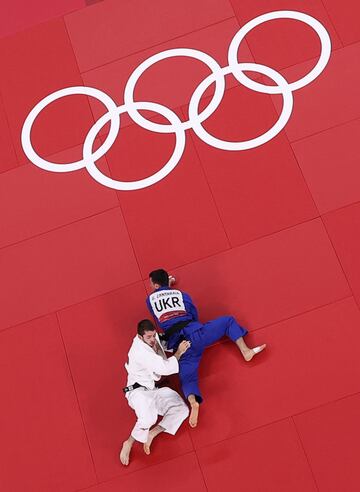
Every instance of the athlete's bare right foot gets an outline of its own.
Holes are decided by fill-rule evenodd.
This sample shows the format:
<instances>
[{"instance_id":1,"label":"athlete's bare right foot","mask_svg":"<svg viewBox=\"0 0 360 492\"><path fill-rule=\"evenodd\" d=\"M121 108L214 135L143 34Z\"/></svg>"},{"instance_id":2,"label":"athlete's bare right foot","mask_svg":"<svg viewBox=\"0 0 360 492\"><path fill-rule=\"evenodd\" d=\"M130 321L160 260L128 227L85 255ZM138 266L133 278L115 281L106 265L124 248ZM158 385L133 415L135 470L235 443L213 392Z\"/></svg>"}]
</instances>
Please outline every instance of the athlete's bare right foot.
<instances>
[{"instance_id":1,"label":"athlete's bare right foot","mask_svg":"<svg viewBox=\"0 0 360 492\"><path fill-rule=\"evenodd\" d=\"M253 357L257 354L261 352L266 348L266 344L265 344L256 347L252 349L249 349L245 352L243 352L243 355L246 362L247 362L251 361Z\"/></svg>"},{"instance_id":2,"label":"athlete's bare right foot","mask_svg":"<svg viewBox=\"0 0 360 492\"><path fill-rule=\"evenodd\" d=\"M129 464L130 453L132 446L133 445L128 442L130 441L125 441L123 444L122 449L120 453L120 460L123 465L126 466Z\"/></svg>"},{"instance_id":3,"label":"athlete's bare right foot","mask_svg":"<svg viewBox=\"0 0 360 492\"><path fill-rule=\"evenodd\" d=\"M199 408L200 404L196 401L191 403L191 410L189 419L189 423L190 427L194 428L196 427L198 422Z\"/></svg>"}]
</instances>

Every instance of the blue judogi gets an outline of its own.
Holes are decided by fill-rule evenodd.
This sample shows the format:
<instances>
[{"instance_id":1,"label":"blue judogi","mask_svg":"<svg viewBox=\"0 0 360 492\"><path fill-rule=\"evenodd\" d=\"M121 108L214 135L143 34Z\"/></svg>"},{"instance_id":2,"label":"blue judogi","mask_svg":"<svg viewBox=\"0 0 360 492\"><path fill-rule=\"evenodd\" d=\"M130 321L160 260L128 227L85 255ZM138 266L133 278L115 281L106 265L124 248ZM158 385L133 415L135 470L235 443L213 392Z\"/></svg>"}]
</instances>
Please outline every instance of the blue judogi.
<instances>
[{"instance_id":1,"label":"blue judogi","mask_svg":"<svg viewBox=\"0 0 360 492\"><path fill-rule=\"evenodd\" d=\"M200 323L198 317L198 312L189 295L179 290L168 287L161 287L148 296L146 301L148 308L160 327L166 332L177 323L181 322L188 323L185 327L171 336L168 341L168 348L172 349L176 349L181 340L185 339L191 341L191 346L183 356L179 359L179 374L183 392L186 398L191 394L195 395L197 401L201 402L202 398L198 383L198 369L201 358L205 348L217 341L225 335L235 342L239 338L247 334L247 330L241 327L233 316L223 316L204 324Z\"/></svg>"}]
</instances>

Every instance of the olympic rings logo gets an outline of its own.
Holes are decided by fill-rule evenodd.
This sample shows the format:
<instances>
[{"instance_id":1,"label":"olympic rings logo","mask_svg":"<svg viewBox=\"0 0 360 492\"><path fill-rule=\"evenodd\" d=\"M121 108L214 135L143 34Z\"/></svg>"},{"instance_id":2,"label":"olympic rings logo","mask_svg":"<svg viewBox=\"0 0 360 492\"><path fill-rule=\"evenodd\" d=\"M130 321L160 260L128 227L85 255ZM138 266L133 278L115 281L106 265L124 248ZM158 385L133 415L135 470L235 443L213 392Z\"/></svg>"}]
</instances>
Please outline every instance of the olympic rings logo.
<instances>
[{"instance_id":1,"label":"olympic rings logo","mask_svg":"<svg viewBox=\"0 0 360 492\"><path fill-rule=\"evenodd\" d=\"M34 107L26 118L22 129L21 140L24 151L31 162L44 170L56 172L66 172L86 168L92 177L102 185L118 190L136 190L150 186L165 178L179 163L185 147L185 131L191 128L201 140L216 148L231 151L239 151L254 148L264 144L276 136L285 126L291 115L293 106L293 92L311 83L324 69L330 57L331 45L329 34L321 23L309 15L295 11L274 11L257 17L245 24L234 36L228 50L228 66L222 67L209 55L199 50L184 48L170 49L153 55L140 64L129 77L124 92L124 104L119 106L105 93L97 89L84 86L77 86L61 89L47 96ZM294 19L305 23L315 30L321 42L321 52L318 62L309 73L297 81L290 83L279 73L270 67L255 63L239 63L237 57L238 50L241 42L248 33L257 26L272 19ZM80 94L96 98L105 105L107 111L90 129L85 139L83 147L83 158L75 163L59 164L48 161L39 156L34 149L31 142L31 131L33 123L43 109L53 102L63 97ZM219 106L225 91L225 77L230 73L244 86L254 91L266 94L281 94L283 99L282 111L276 123L263 134L247 141L231 142L217 138L205 130L202 124ZM120 127L120 114L128 113L133 121L145 129L158 133L175 133L176 141L172 156L161 169L152 175L140 180L128 182L114 180L100 172L95 163L110 149L118 134ZM192 95L189 105L189 120L182 122L172 110L158 103L134 101L134 91L139 78L149 67L164 59L183 56L193 58L202 62L210 68L211 74L200 83ZM158 124L143 117L138 110L149 110L160 114L168 120L170 124ZM94 141L98 133L107 122L110 122L110 129L106 139L97 150L93 152ZM211 101L205 109L199 113L199 103L207 88L215 82L215 89ZM267 76L276 83L270 86L254 81L245 75L245 71L255 72Z\"/></svg>"}]
</instances>

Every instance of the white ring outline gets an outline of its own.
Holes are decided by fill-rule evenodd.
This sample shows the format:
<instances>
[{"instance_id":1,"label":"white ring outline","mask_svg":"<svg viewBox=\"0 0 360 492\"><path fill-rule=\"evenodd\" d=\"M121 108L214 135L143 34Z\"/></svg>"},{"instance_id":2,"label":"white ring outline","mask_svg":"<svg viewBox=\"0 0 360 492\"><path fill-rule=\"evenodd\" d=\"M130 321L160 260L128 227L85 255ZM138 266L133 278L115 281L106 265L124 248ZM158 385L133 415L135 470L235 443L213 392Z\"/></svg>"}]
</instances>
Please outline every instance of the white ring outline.
<instances>
[{"instance_id":1,"label":"white ring outline","mask_svg":"<svg viewBox=\"0 0 360 492\"><path fill-rule=\"evenodd\" d=\"M227 141L216 138L204 129L201 123L195 120L193 130L202 141L216 148L231 151L247 150L261 145L273 138L284 128L292 112L293 104L293 99L292 92L285 78L278 72L269 67L253 63L240 63L239 65L241 70L250 71L256 71L271 78L283 89L282 93L283 97L283 108L278 120L271 128L261 135L252 139L246 141L234 142ZM192 115L196 114L201 97L207 88L213 81L213 74L210 74L207 78L202 81L194 92L189 105L189 115L191 120ZM229 66L222 69L224 75L232 73L232 67Z\"/></svg>"},{"instance_id":2,"label":"white ring outline","mask_svg":"<svg viewBox=\"0 0 360 492\"><path fill-rule=\"evenodd\" d=\"M296 11L288 11L284 10L271 12L261 15L253 19L243 26L234 36L229 46L228 55L229 66L233 68L233 75L240 83L252 90L269 94L277 94L281 93L276 86L270 86L256 82L249 78L241 71L237 70L239 63L237 57L239 47L241 42L248 33L254 28L261 24L270 20L281 19L289 19L298 20L313 28L320 40L321 46L321 53L318 61L311 71L306 75L297 81L288 84L293 92L307 85L320 75L327 64L331 53L331 42L330 37L326 29L319 21L307 14Z\"/></svg>"},{"instance_id":3,"label":"white ring outline","mask_svg":"<svg viewBox=\"0 0 360 492\"><path fill-rule=\"evenodd\" d=\"M152 185L158 182L167 176L178 164L182 156L185 146L186 141L185 132L180 125L181 121L177 115L171 110L165 106L151 102L134 102L135 109L143 109L157 112L169 120L175 128L176 141L174 150L172 155L164 166L160 170L148 177L134 181L117 181L105 175L96 167L94 155L92 149L96 136L101 129L112 117L111 113L106 113L93 125L85 139L83 150L83 159L86 163L86 167L91 176L98 182L103 185L117 190L128 191L141 189ZM116 116L128 111L125 105L121 105L116 108Z\"/></svg>"},{"instance_id":4,"label":"white ring outline","mask_svg":"<svg viewBox=\"0 0 360 492\"><path fill-rule=\"evenodd\" d=\"M149 131L153 131L159 133L173 133L172 125L162 124L155 123L143 117L134 107L134 93L135 87L139 79L146 70L156 63L168 58L180 56L193 58L203 62L215 74L221 74L221 68L217 61L209 55L201 51L190 48L177 48L163 51L151 56L145 60L133 71L128 80L124 92L124 103L127 107L128 114L133 120L133 121ZM201 113L196 116L198 120L203 121L209 117L217 108L221 101L225 91L225 81L223 77L219 77L214 80L216 83L215 90L210 103ZM180 126L184 131L193 127L189 117L189 120L182 122L180 119Z\"/></svg>"},{"instance_id":5,"label":"white ring outline","mask_svg":"<svg viewBox=\"0 0 360 492\"><path fill-rule=\"evenodd\" d=\"M283 128L291 115L293 102L292 92L307 85L320 75L328 62L331 51L331 43L329 35L324 26L314 18L300 11L276 11L261 15L245 24L234 36L229 46L228 54L229 66L221 68L211 56L198 50L183 48L167 50L150 57L138 66L131 75L125 87L125 104L118 107L110 97L99 89L83 86L68 87L57 91L47 96L32 109L25 120L21 134L21 142L25 153L31 162L41 168L49 171L60 172L72 171L86 167L89 173L100 183L111 188L122 190L131 190L143 188L156 183L169 174L176 166L181 158L185 144L185 130L193 128L198 137L210 145L226 150L244 150L264 144L279 133ZM297 81L288 83L281 74L269 67L253 63L239 63L237 59L238 50L241 42L248 32L258 25L269 20L287 18L302 21L314 29L320 38L321 46L320 57L314 68L306 75ZM52 163L39 156L33 148L31 141L31 131L33 123L42 110L50 103L62 97L77 94L91 96L100 100L109 111L93 125L85 139L82 160L66 164ZM282 94L284 103L280 117L273 127L263 134L248 141L238 142L223 141L212 136L200 124L213 113L221 102L225 89L225 75L232 73L237 80L249 89L266 94ZM116 181L102 174L96 167L95 162L109 150L117 137L120 127L120 114L127 111L133 120L145 129L159 133L176 133L176 144L173 154L167 163L158 172L142 180L127 182ZM213 72L201 82L192 95L189 105L189 119L184 122L170 109L158 103L146 102L134 102L133 97L135 85L144 71L156 62L174 56L188 56L204 62ZM158 124L146 119L136 111L138 107L160 113L170 121L170 125ZM258 71L272 78L279 85L269 86L254 81L246 76L242 71ZM92 149L98 130L110 120L110 131L102 145L92 155ZM213 82L217 83L209 105L199 115L198 111L200 100L205 91Z\"/></svg>"},{"instance_id":6,"label":"white ring outline","mask_svg":"<svg viewBox=\"0 0 360 492\"><path fill-rule=\"evenodd\" d=\"M21 136L22 147L26 155L31 162L44 170L56 172L68 172L78 170L87 167L84 159L70 163L64 164L54 163L40 157L35 151L32 145L31 138L31 130L34 122L42 110L51 103L63 97L71 95L84 95L93 97L101 101L107 107L111 122L110 130L104 142L95 152L96 160L103 156L111 146L116 139L120 126L120 118L114 119L114 112L116 112L117 106L110 96L98 89L84 86L75 86L61 89L47 96L34 106L28 115L23 125ZM102 149L106 149L104 153Z\"/></svg>"}]
</instances>

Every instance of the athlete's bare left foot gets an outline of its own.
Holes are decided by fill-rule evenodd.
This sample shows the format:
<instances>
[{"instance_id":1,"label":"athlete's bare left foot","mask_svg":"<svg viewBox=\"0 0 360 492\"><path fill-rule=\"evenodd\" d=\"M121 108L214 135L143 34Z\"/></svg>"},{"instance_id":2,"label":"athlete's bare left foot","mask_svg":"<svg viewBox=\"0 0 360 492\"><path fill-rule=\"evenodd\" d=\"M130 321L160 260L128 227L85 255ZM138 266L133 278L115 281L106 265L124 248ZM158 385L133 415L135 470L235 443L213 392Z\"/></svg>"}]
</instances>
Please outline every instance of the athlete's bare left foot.
<instances>
[{"instance_id":1,"label":"athlete's bare left foot","mask_svg":"<svg viewBox=\"0 0 360 492\"><path fill-rule=\"evenodd\" d=\"M199 408L200 406L198 402L196 401L195 401L191 403L191 410L189 419L189 423L190 427L194 428L197 426L198 422Z\"/></svg>"},{"instance_id":2,"label":"athlete's bare left foot","mask_svg":"<svg viewBox=\"0 0 360 492\"><path fill-rule=\"evenodd\" d=\"M129 441L125 441L123 444L122 449L120 453L120 460L123 465L126 466L129 464L130 453L132 446L132 445Z\"/></svg>"},{"instance_id":3,"label":"athlete's bare left foot","mask_svg":"<svg viewBox=\"0 0 360 492\"><path fill-rule=\"evenodd\" d=\"M146 443L145 442L143 447L145 454L150 455L151 451L151 446L153 439L156 436L152 435L151 431L150 430L148 439Z\"/></svg>"},{"instance_id":4,"label":"athlete's bare left foot","mask_svg":"<svg viewBox=\"0 0 360 492\"><path fill-rule=\"evenodd\" d=\"M254 349L249 349L245 352L243 352L243 356L245 360L246 361L248 362L252 360L253 357L257 354L261 352L266 348L266 344L263 344L263 345L252 348Z\"/></svg>"},{"instance_id":5,"label":"athlete's bare left foot","mask_svg":"<svg viewBox=\"0 0 360 492\"><path fill-rule=\"evenodd\" d=\"M154 438L159 434L164 431L164 428L159 425L158 425L149 431L148 438L147 442L145 443L143 447L145 454L150 455L151 451L151 445Z\"/></svg>"}]
</instances>

